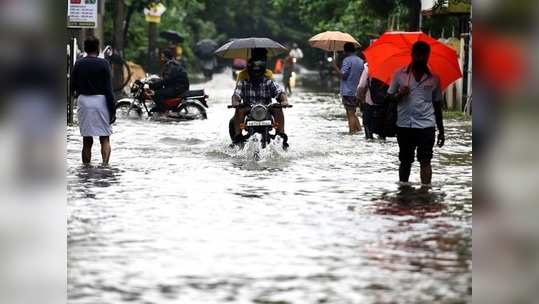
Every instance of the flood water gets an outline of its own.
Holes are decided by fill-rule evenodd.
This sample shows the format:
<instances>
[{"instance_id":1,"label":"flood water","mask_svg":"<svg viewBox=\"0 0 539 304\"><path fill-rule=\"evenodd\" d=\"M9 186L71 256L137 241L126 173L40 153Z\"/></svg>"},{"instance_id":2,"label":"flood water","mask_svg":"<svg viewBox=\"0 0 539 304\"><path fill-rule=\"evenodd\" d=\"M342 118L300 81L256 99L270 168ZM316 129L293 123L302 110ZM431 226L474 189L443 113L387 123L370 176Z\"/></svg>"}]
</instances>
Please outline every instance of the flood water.
<instances>
[{"instance_id":1,"label":"flood water","mask_svg":"<svg viewBox=\"0 0 539 304\"><path fill-rule=\"evenodd\" d=\"M216 76L211 82L192 86L205 89L210 96L209 120L184 122L120 119L113 128L111 168L100 168L99 144L93 147L93 168L84 168L80 163L81 138L76 127L69 127L67 133L68 221L68 303L340 303L471 303L472 169L471 124L462 120L446 120L446 147L436 150L433 162L433 188L428 191L419 190L418 165L414 165L412 176L413 189L398 189L398 148L394 138L386 142L366 141L363 136L348 136L344 112L336 95L299 88L290 99L295 108L285 110L290 147L286 153L276 145L270 146L257 162L248 146L243 152L228 148L228 119L234 114L227 108L234 84L229 73Z\"/></svg>"}]
</instances>

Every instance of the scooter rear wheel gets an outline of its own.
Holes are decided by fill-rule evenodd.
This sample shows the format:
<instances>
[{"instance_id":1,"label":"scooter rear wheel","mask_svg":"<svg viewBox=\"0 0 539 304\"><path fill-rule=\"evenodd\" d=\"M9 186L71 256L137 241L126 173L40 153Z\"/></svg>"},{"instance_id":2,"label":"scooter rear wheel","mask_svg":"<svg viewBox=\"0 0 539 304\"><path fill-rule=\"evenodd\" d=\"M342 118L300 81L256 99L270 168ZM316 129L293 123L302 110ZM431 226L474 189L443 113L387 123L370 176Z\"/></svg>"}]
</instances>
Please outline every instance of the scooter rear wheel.
<instances>
[{"instance_id":1,"label":"scooter rear wheel","mask_svg":"<svg viewBox=\"0 0 539 304\"><path fill-rule=\"evenodd\" d=\"M184 102L179 106L177 111L178 115L181 119L191 120L200 119L207 119L207 114L205 108L201 105L197 103L193 102Z\"/></svg>"}]
</instances>

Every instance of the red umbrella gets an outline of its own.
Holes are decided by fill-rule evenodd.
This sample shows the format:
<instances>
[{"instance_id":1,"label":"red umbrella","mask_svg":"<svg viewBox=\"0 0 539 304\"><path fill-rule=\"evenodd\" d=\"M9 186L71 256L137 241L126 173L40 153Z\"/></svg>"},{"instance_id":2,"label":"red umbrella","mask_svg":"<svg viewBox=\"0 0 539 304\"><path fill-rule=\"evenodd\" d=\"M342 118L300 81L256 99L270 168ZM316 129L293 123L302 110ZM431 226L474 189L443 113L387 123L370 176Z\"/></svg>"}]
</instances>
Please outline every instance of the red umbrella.
<instances>
[{"instance_id":1,"label":"red umbrella","mask_svg":"<svg viewBox=\"0 0 539 304\"><path fill-rule=\"evenodd\" d=\"M380 79L386 83L390 84L392 77L397 70L410 64L412 60L411 57L411 52L413 44L418 41L423 41L427 43L431 46L431 53L428 65L432 72L440 77L441 87L443 91L453 82L463 76L458 61L458 57L456 51L444 44L421 32L387 32L378 39L368 48L364 51L369 67L369 75L374 78Z\"/></svg>"}]
</instances>

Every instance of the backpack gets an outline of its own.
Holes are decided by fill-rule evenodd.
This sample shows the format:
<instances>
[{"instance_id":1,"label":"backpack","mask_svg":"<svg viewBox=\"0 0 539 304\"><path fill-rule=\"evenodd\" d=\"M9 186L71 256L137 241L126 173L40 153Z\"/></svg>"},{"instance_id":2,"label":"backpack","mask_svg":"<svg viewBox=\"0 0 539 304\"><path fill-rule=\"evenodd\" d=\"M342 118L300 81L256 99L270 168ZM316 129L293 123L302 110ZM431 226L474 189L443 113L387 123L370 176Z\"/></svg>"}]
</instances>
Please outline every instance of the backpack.
<instances>
[{"instance_id":1,"label":"backpack","mask_svg":"<svg viewBox=\"0 0 539 304\"><path fill-rule=\"evenodd\" d=\"M398 105L397 101L390 97L386 97L387 106L385 108L382 122L383 124L383 132L386 137L395 137L397 132Z\"/></svg>"},{"instance_id":2,"label":"backpack","mask_svg":"<svg viewBox=\"0 0 539 304\"><path fill-rule=\"evenodd\" d=\"M374 112L375 122L374 129L374 133L378 134L385 137L396 137L397 107L397 101L390 97L387 93L389 86L382 81L375 78L369 78L369 91L373 102L376 106Z\"/></svg>"},{"instance_id":3,"label":"backpack","mask_svg":"<svg viewBox=\"0 0 539 304\"><path fill-rule=\"evenodd\" d=\"M370 78L369 76L369 83L368 85L371 98L374 104L382 106L387 104L386 101L387 91L389 86L382 81L381 81L375 78Z\"/></svg>"}]
</instances>

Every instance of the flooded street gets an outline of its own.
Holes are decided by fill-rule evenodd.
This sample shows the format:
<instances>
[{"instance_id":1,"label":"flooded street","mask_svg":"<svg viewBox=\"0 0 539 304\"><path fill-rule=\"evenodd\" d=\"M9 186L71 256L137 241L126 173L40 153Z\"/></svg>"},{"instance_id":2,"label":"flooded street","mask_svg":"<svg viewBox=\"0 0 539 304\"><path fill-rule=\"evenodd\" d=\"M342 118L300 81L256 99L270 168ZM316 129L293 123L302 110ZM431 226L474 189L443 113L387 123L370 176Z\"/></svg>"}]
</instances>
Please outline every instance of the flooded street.
<instances>
[{"instance_id":1,"label":"flooded street","mask_svg":"<svg viewBox=\"0 0 539 304\"><path fill-rule=\"evenodd\" d=\"M192 89L205 88L209 98L208 120L183 122L119 119L113 129L111 168L101 168L98 140L93 146L93 168L84 168L80 163L81 138L77 127L69 127L67 133L68 223L68 303L338 303L466 303L471 301L472 173L471 122L459 120L446 120L446 147L436 148L433 163L433 187L430 191L398 190L398 147L394 138L384 143L365 140L364 136L349 136L344 111L337 96L299 88L290 99L293 108L285 110L290 149L286 152L276 145L271 145L257 162L248 146L243 152L229 148L228 121L234 112L226 108L235 84L228 72L217 76L209 83L193 85ZM411 176L415 189L420 188L417 162Z\"/></svg>"}]
</instances>

